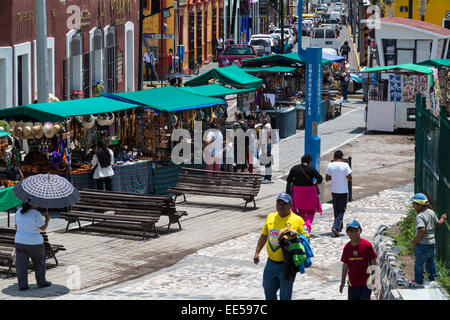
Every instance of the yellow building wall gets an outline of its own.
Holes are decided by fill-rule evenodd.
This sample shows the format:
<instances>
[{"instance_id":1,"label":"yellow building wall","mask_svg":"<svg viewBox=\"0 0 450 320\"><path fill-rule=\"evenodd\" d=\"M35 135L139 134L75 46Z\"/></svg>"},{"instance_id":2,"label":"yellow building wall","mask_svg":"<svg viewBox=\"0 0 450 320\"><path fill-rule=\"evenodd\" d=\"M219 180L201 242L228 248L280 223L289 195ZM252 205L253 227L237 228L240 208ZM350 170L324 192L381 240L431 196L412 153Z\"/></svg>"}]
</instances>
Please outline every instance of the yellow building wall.
<instances>
[{"instance_id":1,"label":"yellow building wall","mask_svg":"<svg viewBox=\"0 0 450 320\"><path fill-rule=\"evenodd\" d=\"M450 11L450 0L429 0L426 9L425 22L431 23L442 27L442 22L446 15L446 11ZM400 7L409 5L409 0L395 0L395 17L401 17L408 18L408 12L400 12ZM421 20L421 17L418 13L419 4L419 0L413 0L413 19L417 20Z\"/></svg>"}]
</instances>

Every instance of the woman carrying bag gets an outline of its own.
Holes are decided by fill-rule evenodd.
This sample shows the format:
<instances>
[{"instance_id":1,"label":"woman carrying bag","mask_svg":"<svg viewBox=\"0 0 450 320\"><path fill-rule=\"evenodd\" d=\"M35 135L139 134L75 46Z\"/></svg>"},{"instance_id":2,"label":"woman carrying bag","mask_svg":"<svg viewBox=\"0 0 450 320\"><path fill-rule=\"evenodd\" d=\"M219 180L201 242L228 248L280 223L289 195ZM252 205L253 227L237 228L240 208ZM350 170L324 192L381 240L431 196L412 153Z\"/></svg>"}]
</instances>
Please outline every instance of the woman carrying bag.
<instances>
[{"instance_id":1,"label":"woman carrying bag","mask_svg":"<svg viewBox=\"0 0 450 320\"><path fill-rule=\"evenodd\" d=\"M44 219L40 212L33 206L26 202L17 211L15 217L15 225L16 231L15 240L16 266L19 289L22 291L29 289L28 282L28 271L29 259L31 259L35 268L35 275L37 284L39 288L51 286L51 282L47 281L45 276L46 272L46 260L43 236L39 232L45 231L48 225L50 218L47 211Z\"/></svg>"},{"instance_id":2,"label":"woman carrying bag","mask_svg":"<svg viewBox=\"0 0 450 320\"><path fill-rule=\"evenodd\" d=\"M317 184L322 183L323 178L317 170L311 166L312 158L310 155L306 154L301 159L301 164L292 167L287 178L286 194L287 193L292 195L292 211L300 216L304 219L306 227L310 233L316 211L322 214L322 210L318 194ZM313 181L314 178L317 181Z\"/></svg>"},{"instance_id":3,"label":"woman carrying bag","mask_svg":"<svg viewBox=\"0 0 450 320\"><path fill-rule=\"evenodd\" d=\"M91 164L94 168L93 179L97 181L97 190L103 190L112 191L112 177L114 173L112 166L114 162L114 154L112 150L108 148L103 140L99 140L98 147L92 159Z\"/></svg>"}]
</instances>

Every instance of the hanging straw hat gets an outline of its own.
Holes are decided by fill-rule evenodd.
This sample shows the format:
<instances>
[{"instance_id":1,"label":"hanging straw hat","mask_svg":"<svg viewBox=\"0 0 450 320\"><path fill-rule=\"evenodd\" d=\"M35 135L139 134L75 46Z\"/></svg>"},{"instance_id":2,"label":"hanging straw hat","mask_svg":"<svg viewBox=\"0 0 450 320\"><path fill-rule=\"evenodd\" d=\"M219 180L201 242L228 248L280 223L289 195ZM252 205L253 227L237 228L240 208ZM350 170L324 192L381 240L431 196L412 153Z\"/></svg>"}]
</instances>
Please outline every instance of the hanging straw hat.
<instances>
[{"instance_id":1,"label":"hanging straw hat","mask_svg":"<svg viewBox=\"0 0 450 320\"><path fill-rule=\"evenodd\" d=\"M55 135L54 130L53 124L50 122L46 122L43 127L43 131L46 138L51 138Z\"/></svg>"},{"instance_id":2,"label":"hanging straw hat","mask_svg":"<svg viewBox=\"0 0 450 320\"><path fill-rule=\"evenodd\" d=\"M42 123L38 122L36 122L33 127L32 129L32 133L33 135L36 139L40 139L44 136L43 127Z\"/></svg>"},{"instance_id":3,"label":"hanging straw hat","mask_svg":"<svg viewBox=\"0 0 450 320\"><path fill-rule=\"evenodd\" d=\"M14 133L15 126L18 124L14 121L10 121L9 126L8 132L13 133Z\"/></svg>"},{"instance_id":4,"label":"hanging straw hat","mask_svg":"<svg viewBox=\"0 0 450 320\"><path fill-rule=\"evenodd\" d=\"M6 131L9 132L10 126L7 121L3 120L1 120L0 123L0 130Z\"/></svg>"},{"instance_id":5,"label":"hanging straw hat","mask_svg":"<svg viewBox=\"0 0 450 320\"><path fill-rule=\"evenodd\" d=\"M24 135L24 139L32 139L33 137L32 131L33 125L33 123L31 122L27 122L27 123L23 125Z\"/></svg>"},{"instance_id":6,"label":"hanging straw hat","mask_svg":"<svg viewBox=\"0 0 450 320\"><path fill-rule=\"evenodd\" d=\"M93 127L95 124L95 119L93 115L90 114L88 115L83 116L82 125L85 129L89 129Z\"/></svg>"},{"instance_id":7,"label":"hanging straw hat","mask_svg":"<svg viewBox=\"0 0 450 320\"><path fill-rule=\"evenodd\" d=\"M114 119L115 119L114 113L110 112L108 113L100 114L97 118L97 123L101 126L108 126L114 123Z\"/></svg>"},{"instance_id":8,"label":"hanging straw hat","mask_svg":"<svg viewBox=\"0 0 450 320\"><path fill-rule=\"evenodd\" d=\"M21 139L24 139L24 123L21 121L17 123L14 128L14 134L17 138Z\"/></svg>"},{"instance_id":9,"label":"hanging straw hat","mask_svg":"<svg viewBox=\"0 0 450 320\"><path fill-rule=\"evenodd\" d=\"M51 93L49 93L49 102L58 102L60 101L59 98L58 98L54 95Z\"/></svg>"},{"instance_id":10,"label":"hanging straw hat","mask_svg":"<svg viewBox=\"0 0 450 320\"><path fill-rule=\"evenodd\" d=\"M55 122L57 123L54 123L53 129L56 136L59 137L59 136L62 132L64 128L62 124L59 122Z\"/></svg>"}]
</instances>

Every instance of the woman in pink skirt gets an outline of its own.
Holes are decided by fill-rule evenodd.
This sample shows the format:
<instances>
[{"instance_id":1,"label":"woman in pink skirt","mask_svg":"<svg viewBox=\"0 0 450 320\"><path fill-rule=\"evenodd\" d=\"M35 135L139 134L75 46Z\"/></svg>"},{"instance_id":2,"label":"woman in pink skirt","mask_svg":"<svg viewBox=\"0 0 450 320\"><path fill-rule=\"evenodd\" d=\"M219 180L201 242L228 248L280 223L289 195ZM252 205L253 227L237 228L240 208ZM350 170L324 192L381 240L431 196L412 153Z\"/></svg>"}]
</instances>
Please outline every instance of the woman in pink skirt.
<instances>
[{"instance_id":1,"label":"woman in pink skirt","mask_svg":"<svg viewBox=\"0 0 450 320\"><path fill-rule=\"evenodd\" d=\"M312 158L310 155L306 154L301 159L301 164L292 167L287 178L286 193L292 194L292 211L302 217L309 232L311 231L311 228L316 211L322 214L322 210L315 184L319 184L323 182L323 178L317 170L311 166Z\"/></svg>"}]
</instances>

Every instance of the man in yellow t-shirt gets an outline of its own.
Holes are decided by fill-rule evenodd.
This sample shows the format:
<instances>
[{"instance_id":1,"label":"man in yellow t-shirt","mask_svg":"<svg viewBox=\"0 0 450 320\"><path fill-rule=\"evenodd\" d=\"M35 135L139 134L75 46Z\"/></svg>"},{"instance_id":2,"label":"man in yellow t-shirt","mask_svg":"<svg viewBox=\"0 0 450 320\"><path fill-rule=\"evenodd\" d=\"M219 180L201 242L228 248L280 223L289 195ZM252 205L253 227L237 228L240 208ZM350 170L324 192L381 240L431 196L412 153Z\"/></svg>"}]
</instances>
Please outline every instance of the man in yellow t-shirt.
<instances>
[{"instance_id":1,"label":"man in yellow t-shirt","mask_svg":"<svg viewBox=\"0 0 450 320\"><path fill-rule=\"evenodd\" d=\"M288 281L283 277L284 269L284 258L282 250L278 242L278 236L281 229L291 229L295 230L300 234L305 234L309 239L309 234L307 230L304 226L304 221L302 218L291 211L292 199L289 194L283 193L277 197L276 204L277 212L269 214L267 218L257 245L253 259L255 264L259 264L259 254L265 244L268 252L268 259L264 270L263 279L263 284L266 300L277 300L277 291L280 290L280 300L291 300L292 294L293 284L295 280L295 274Z\"/></svg>"}]
</instances>

